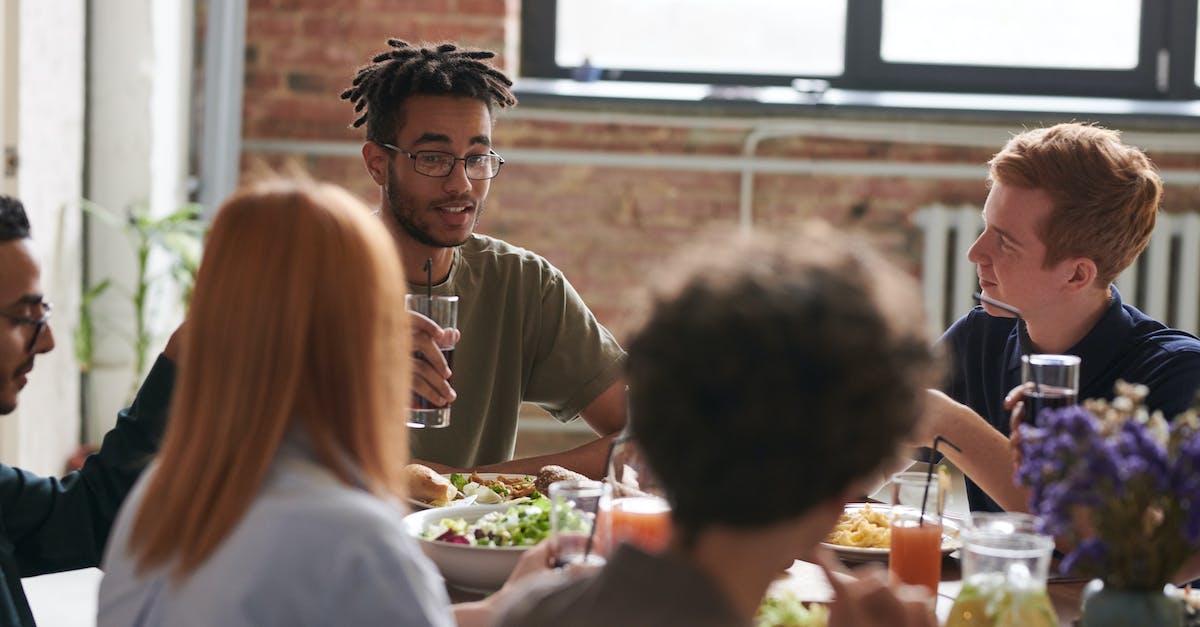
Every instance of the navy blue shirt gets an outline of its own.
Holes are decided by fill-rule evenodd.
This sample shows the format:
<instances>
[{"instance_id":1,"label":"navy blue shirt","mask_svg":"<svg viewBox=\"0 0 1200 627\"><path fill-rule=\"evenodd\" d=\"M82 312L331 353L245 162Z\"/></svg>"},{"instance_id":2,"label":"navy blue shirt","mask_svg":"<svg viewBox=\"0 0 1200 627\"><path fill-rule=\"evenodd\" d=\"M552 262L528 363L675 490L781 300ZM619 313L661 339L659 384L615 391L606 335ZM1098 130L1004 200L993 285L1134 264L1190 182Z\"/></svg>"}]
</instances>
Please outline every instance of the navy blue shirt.
<instances>
[{"instance_id":1,"label":"navy blue shirt","mask_svg":"<svg viewBox=\"0 0 1200 627\"><path fill-rule=\"evenodd\" d=\"M1150 410L1160 410L1169 419L1189 408L1200 385L1200 340L1185 332L1169 328L1130 305L1124 304L1114 285L1110 306L1098 323L1080 342L1065 353L1081 357L1079 398L1113 398L1117 379L1148 385L1150 391L1145 403ZM948 351L951 361L951 377L942 390L953 399L970 407L1004 435L1009 436L1010 413L1002 407L1006 394L1020 383L1022 344L1015 318L991 317L979 306L953 324L939 341ZM968 478L967 491L971 510L1000 511L1000 507Z\"/></svg>"}]
</instances>

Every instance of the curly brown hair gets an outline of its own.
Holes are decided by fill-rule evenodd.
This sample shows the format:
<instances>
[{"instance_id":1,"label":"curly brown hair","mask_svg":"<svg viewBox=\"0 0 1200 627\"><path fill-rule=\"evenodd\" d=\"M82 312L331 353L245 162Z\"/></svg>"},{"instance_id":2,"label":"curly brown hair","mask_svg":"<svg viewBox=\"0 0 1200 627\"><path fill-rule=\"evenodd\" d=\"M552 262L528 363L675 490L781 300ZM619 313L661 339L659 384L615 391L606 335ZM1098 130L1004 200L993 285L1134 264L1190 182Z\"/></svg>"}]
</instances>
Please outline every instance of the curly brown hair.
<instances>
[{"instance_id":1,"label":"curly brown hair","mask_svg":"<svg viewBox=\"0 0 1200 627\"><path fill-rule=\"evenodd\" d=\"M989 162L989 180L1027 189L1040 189L1050 194L1055 210L1038 231L1047 251L1044 266L1049 267L1071 257L1087 257L1097 265L1097 283L1106 286L1131 264L1146 246L1154 229L1162 193L1162 180L1150 160L1139 148L1122 143L1119 132L1084 123L1063 123L1051 127L1029 130L1015 136Z\"/></svg>"},{"instance_id":2,"label":"curly brown hair","mask_svg":"<svg viewBox=\"0 0 1200 627\"><path fill-rule=\"evenodd\" d=\"M932 347L925 333L916 283L861 241L845 236L818 222L788 237L753 236L734 243L702 248L655 297L649 319L630 342L627 361L631 429L670 496L675 521L689 538L709 524L759 526L799 516L815 505L837 496L895 454L901 438L915 428L925 387L934 380Z\"/></svg>"}]
</instances>

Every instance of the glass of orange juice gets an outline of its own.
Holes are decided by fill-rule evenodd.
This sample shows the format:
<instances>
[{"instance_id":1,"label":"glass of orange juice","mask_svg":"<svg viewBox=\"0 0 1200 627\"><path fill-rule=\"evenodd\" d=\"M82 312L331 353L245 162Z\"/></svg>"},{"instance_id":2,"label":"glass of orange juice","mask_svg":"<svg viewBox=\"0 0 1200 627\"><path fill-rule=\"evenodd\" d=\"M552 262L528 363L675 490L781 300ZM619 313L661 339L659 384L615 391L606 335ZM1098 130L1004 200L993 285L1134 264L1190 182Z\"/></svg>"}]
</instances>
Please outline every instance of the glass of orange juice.
<instances>
[{"instance_id":1,"label":"glass of orange juice","mask_svg":"<svg viewBox=\"0 0 1200 627\"><path fill-rule=\"evenodd\" d=\"M892 579L907 584L924 586L935 596L941 573L942 554L941 550L943 529L940 510L939 485L923 472L902 472L892 476L891 545L889 559L889 572Z\"/></svg>"},{"instance_id":2,"label":"glass of orange juice","mask_svg":"<svg viewBox=\"0 0 1200 627\"><path fill-rule=\"evenodd\" d=\"M607 480L612 489L611 530L614 547L622 542L634 545L646 552L655 553L665 548L670 538L670 507L660 484L646 462L640 449L630 434L626 430L614 442L608 469Z\"/></svg>"}]
</instances>

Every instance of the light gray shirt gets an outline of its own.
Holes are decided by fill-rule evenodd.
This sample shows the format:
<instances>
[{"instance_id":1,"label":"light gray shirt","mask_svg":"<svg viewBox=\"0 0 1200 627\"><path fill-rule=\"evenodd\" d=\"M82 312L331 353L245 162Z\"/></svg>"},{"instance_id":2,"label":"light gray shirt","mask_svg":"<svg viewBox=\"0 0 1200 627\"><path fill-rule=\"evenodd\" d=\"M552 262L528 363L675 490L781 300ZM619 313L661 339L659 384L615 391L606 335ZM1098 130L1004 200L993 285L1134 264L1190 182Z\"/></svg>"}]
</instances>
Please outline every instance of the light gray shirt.
<instances>
[{"instance_id":1,"label":"light gray shirt","mask_svg":"<svg viewBox=\"0 0 1200 627\"><path fill-rule=\"evenodd\" d=\"M301 443L292 437L285 441L260 492L246 514L208 560L178 584L171 584L168 567L159 567L138 577L128 549L129 534L150 476L165 469L156 466L143 476L120 512L103 561L104 576L99 593L98 625L127 627L148 625L195 626L299 626L358 625L453 626L450 604L442 578L402 526L403 510L358 488L346 485L316 461Z\"/></svg>"}]
</instances>

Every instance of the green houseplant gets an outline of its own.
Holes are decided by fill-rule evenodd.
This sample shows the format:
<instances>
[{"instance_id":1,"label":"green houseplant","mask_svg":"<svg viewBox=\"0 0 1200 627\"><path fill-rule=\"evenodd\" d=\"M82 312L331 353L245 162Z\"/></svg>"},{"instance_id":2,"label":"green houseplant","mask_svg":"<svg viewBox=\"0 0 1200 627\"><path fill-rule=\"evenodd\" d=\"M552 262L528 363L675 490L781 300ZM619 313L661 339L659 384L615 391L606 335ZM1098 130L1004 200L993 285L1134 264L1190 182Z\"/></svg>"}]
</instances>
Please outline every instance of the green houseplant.
<instances>
[{"instance_id":1,"label":"green houseplant","mask_svg":"<svg viewBox=\"0 0 1200 627\"><path fill-rule=\"evenodd\" d=\"M167 278L172 279L178 287L184 309L188 305L200 259L204 227L199 205L189 203L166 215L155 218L145 206L132 206L122 214L115 213L95 203L84 200L81 206L84 211L110 227L120 230L129 241L136 256L135 274L132 288L125 288L106 277L85 286L80 300L79 321L74 334L77 362L85 374L100 364L96 363L96 342L99 332L109 332L96 314L96 303L103 298L121 298L131 311L134 327L132 335L125 334L133 353L134 381L129 395L131 399L146 368L153 339L149 323L148 293L156 283ZM151 256L157 251L166 261L165 272L152 269Z\"/></svg>"}]
</instances>

